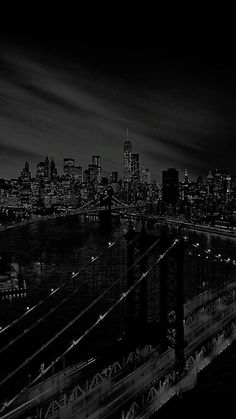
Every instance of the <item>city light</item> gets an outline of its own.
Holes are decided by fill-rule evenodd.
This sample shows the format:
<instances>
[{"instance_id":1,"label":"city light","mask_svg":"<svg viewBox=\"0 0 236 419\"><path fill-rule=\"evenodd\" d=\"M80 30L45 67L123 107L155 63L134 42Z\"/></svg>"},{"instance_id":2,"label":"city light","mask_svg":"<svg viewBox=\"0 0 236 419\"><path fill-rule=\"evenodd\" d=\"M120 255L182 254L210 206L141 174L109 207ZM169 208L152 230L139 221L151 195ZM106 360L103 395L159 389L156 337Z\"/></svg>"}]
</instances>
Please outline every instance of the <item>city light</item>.
<instances>
[{"instance_id":1,"label":"city light","mask_svg":"<svg viewBox=\"0 0 236 419\"><path fill-rule=\"evenodd\" d=\"M234 72L219 52L213 66L210 57L190 51L189 57L182 51L154 51L148 47L144 53L111 43L99 47L99 41L92 48L78 39L70 42L64 54L66 29L62 26L63 41L55 35L59 46L50 57L41 40L39 55L31 53L33 40L31 35L29 52L22 44L21 52L5 39L0 78L3 105L1 135L3 156L0 164L10 178L0 178L0 230L4 231L1 244L10 262L1 264L0 293L3 299L1 335L0 413L6 410L2 417L61 415L125 417L153 414L172 397L177 398L196 385L199 372L233 341L236 313L235 260L227 254L236 255L236 183L234 169ZM234 401L234 388L224 384L224 378L215 376L208 383L227 411L229 398ZM117 127L129 119L133 132L124 137ZM7 243L5 229L21 227ZM213 411L218 399L212 400L208 393L204 399ZM202 416L209 411L196 391ZM234 369L229 355L221 370ZM96 352L96 365L86 368L94 359L88 358ZM32 158L32 165L20 160L21 156ZM18 261L19 281L13 270ZM129 32L121 21L121 32ZM184 158L189 166L183 173ZM19 168L18 173L10 173L11 168ZM153 174L146 166L153 164ZM129 140L136 137L137 146ZM49 285L52 277L56 287ZM212 166L207 175L207 163ZM227 169L213 169L216 165ZM61 221L51 221L64 216Z\"/></svg>"}]
</instances>

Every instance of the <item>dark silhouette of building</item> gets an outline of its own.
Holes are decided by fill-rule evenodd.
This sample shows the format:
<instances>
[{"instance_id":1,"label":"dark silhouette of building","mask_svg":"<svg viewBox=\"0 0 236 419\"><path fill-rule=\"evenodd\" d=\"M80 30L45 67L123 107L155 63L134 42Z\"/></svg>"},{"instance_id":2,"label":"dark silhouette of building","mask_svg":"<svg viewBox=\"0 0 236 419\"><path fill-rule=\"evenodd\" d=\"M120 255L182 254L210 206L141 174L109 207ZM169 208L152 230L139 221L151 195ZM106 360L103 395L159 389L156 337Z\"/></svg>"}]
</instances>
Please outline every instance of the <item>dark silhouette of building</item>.
<instances>
[{"instance_id":1,"label":"dark silhouette of building","mask_svg":"<svg viewBox=\"0 0 236 419\"><path fill-rule=\"evenodd\" d=\"M111 173L110 180L111 183L117 183L118 181L118 173L119 172L115 171Z\"/></svg>"},{"instance_id":2,"label":"dark silhouette of building","mask_svg":"<svg viewBox=\"0 0 236 419\"><path fill-rule=\"evenodd\" d=\"M44 178L45 170L45 162L39 162L36 167L36 178Z\"/></svg>"},{"instance_id":3,"label":"dark silhouette of building","mask_svg":"<svg viewBox=\"0 0 236 419\"><path fill-rule=\"evenodd\" d=\"M50 166L50 170L51 180L53 180L53 181L57 179L57 171L53 157L52 158Z\"/></svg>"},{"instance_id":4,"label":"dark silhouette of building","mask_svg":"<svg viewBox=\"0 0 236 419\"><path fill-rule=\"evenodd\" d=\"M29 182L31 178L31 174L29 170L29 164L30 163L26 162L24 167L21 173L20 180L23 182Z\"/></svg>"},{"instance_id":5,"label":"dark silhouette of building","mask_svg":"<svg viewBox=\"0 0 236 419\"><path fill-rule=\"evenodd\" d=\"M45 158L44 171L44 178L46 179L50 179L50 166L48 157Z\"/></svg>"},{"instance_id":6,"label":"dark silhouette of building","mask_svg":"<svg viewBox=\"0 0 236 419\"><path fill-rule=\"evenodd\" d=\"M162 199L164 203L168 205L170 204L174 206L175 206L178 200L179 196L179 172L174 168L169 168L169 169L162 172L162 188L163 186L162 193Z\"/></svg>"}]
</instances>

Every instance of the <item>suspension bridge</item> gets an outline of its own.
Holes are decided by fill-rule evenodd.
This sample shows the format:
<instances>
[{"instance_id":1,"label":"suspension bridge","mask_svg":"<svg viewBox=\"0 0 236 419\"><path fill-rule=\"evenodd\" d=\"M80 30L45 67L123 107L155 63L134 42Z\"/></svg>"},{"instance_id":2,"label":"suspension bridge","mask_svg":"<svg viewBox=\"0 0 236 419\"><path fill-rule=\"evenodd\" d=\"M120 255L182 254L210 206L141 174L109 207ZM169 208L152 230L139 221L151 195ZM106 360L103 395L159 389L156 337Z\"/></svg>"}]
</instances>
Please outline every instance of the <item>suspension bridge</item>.
<instances>
[{"instance_id":1,"label":"suspension bridge","mask_svg":"<svg viewBox=\"0 0 236 419\"><path fill-rule=\"evenodd\" d=\"M114 196L112 189L108 189L108 190L104 192L99 194L94 198L81 206L75 210L70 211L71 214L75 214L79 216L91 216L96 218L99 220L100 226L103 230L111 227L112 221L112 216L126 216L130 217L132 210L135 217L145 216L146 204L144 203L139 203L127 204L121 201Z\"/></svg>"},{"instance_id":2,"label":"suspension bridge","mask_svg":"<svg viewBox=\"0 0 236 419\"><path fill-rule=\"evenodd\" d=\"M198 373L234 340L236 324L236 284L235 277L236 261L201 247L199 243L191 242L187 236L170 234L165 227L158 235L147 233L144 219L140 231L134 231L131 222L127 232L115 241L107 243L98 255L90 256L86 264L36 304L12 322L0 330L0 410L2 418L118 418L122 419L148 418L172 397L192 388L196 383ZM105 211L110 210L110 202L103 206Z\"/></svg>"}]
</instances>

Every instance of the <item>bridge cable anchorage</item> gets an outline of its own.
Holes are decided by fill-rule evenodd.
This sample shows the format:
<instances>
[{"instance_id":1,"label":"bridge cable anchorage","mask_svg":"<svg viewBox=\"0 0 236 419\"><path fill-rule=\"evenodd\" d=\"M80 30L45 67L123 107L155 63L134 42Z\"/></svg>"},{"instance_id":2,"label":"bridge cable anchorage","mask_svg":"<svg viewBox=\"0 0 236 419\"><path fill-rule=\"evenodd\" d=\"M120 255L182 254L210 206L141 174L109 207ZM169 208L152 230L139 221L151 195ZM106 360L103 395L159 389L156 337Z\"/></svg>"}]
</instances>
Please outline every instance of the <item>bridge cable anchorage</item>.
<instances>
[{"instance_id":1,"label":"bridge cable anchorage","mask_svg":"<svg viewBox=\"0 0 236 419\"><path fill-rule=\"evenodd\" d=\"M128 270L125 274L120 277L112 284L101 294L87 307L72 320L63 328L57 333L41 348L35 352L13 371L6 377L0 382L0 386L6 382L37 356L41 351L47 347L56 339L62 334L73 324L87 312L91 308L99 301L101 300L103 296L107 294L110 290L122 280L126 277ZM57 363L75 346L73 341L73 344L62 354L55 360L43 371L28 385L23 388L16 396L8 402L4 408L8 407L26 390L35 383L41 378ZM155 248L160 241L160 238L151 245L147 251L138 258L128 269L131 270L150 252ZM99 318L95 324L99 324L101 320L99 316ZM139 237L135 237L132 242L136 241ZM90 332L87 330L84 335L86 336ZM178 240L175 240L173 244L175 245Z\"/></svg>"},{"instance_id":2,"label":"bridge cable anchorage","mask_svg":"<svg viewBox=\"0 0 236 419\"><path fill-rule=\"evenodd\" d=\"M88 283L89 279L89 278L83 282L80 286L67 297L65 298L61 301L57 305L50 309L42 316L28 328L18 335L6 345L4 347L0 348L0 354L2 353L11 346L19 340L19 339L27 334L41 323L54 312L59 308L66 303L72 298L80 291L81 287ZM85 270L94 262L100 258L103 254L103 250L100 254L95 257L94 257L76 273L72 275L72 279L73 279L80 274ZM121 235L115 242L109 244L108 248L112 247L113 246L119 242L124 236L125 235ZM46 299L42 300L41 303L45 301L54 293L58 290L60 289L60 287L53 291L52 291ZM37 305L28 310L27 311L22 317L27 313L40 305L39 304ZM17 322L13 323L9 325L13 325L17 323Z\"/></svg>"},{"instance_id":3,"label":"bridge cable anchorage","mask_svg":"<svg viewBox=\"0 0 236 419\"><path fill-rule=\"evenodd\" d=\"M45 349L71 326L78 320L108 293L113 287L126 278L127 272L131 270L150 252L155 248L160 241L160 238L151 245L147 251L138 258L129 268L124 275L120 277L113 283L101 294L94 300L81 312L72 320L57 333L47 342L40 348L36 351L14 370L10 373L0 382L0 387L5 383L24 367L26 365L30 362ZM9 407L17 397L34 384L41 378L57 363L69 352L67 350L54 361L43 371L28 385L23 388L15 397L8 402L6 407ZM74 344L68 348L71 350L74 346ZM174 240L174 246L178 241L179 240ZM101 321L102 320L97 320L96 324ZM138 239L135 237L132 242ZM87 336L88 331L84 332Z\"/></svg>"}]
</instances>

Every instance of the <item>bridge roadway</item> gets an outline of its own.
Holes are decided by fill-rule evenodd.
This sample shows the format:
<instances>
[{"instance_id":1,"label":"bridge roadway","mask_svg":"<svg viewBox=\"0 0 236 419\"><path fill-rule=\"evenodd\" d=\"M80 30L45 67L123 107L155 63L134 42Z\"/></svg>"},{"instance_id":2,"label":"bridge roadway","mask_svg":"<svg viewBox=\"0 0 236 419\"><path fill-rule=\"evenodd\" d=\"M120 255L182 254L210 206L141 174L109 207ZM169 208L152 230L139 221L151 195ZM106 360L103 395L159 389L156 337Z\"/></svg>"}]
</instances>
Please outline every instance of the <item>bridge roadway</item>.
<instances>
[{"instance_id":1,"label":"bridge roadway","mask_svg":"<svg viewBox=\"0 0 236 419\"><path fill-rule=\"evenodd\" d=\"M13 411L2 417L7 418L19 417L24 413L33 409L36 404L41 406L41 418L65 418L69 417L78 418L88 417L95 418L100 417L104 418L117 417L117 410L119 410L121 405L128 403L140 393L148 389L152 383L157 381L163 377L174 368L175 360L173 349L169 349L165 354L160 355L158 348L152 348L151 351L146 353L140 361L136 360L135 368L131 371L126 368L118 369L117 373L103 380L100 379L100 383L89 391L85 389L82 383L85 381L86 373L86 363L73 367L63 379L58 379L59 375L47 380L39 385L28 391L27 395L22 395L16 404L12 404ZM185 325L185 339L187 346L185 352L186 356L189 356L207 341L209 337L218 333L231 321L236 317L236 303L234 300L228 304L220 304L213 309L210 314L206 314L194 320L190 325ZM196 297L191 301L185 304L185 317L190 316L194 310L200 310L202 306L209 304L222 294L230 292L236 288L236 282L230 284L224 289L218 290L218 295L213 291L209 290ZM77 382L77 389L80 388L79 393L75 397L75 382ZM64 400L61 395L57 397L64 390ZM94 360L90 360L92 369ZM69 384L67 389L65 383Z\"/></svg>"},{"instance_id":2,"label":"bridge roadway","mask_svg":"<svg viewBox=\"0 0 236 419\"><path fill-rule=\"evenodd\" d=\"M190 230L194 230L207 233L210 233L218 236L219 235L227 237L236 238L236 232L235 230L231 230L218 227L215 227L207 225L188 222L176 219L177 218L172 218L157 216L150 216L149 218L157 222L165 223L170 225L175 226L181 227Z\"/></svg>"}]
</instances>

